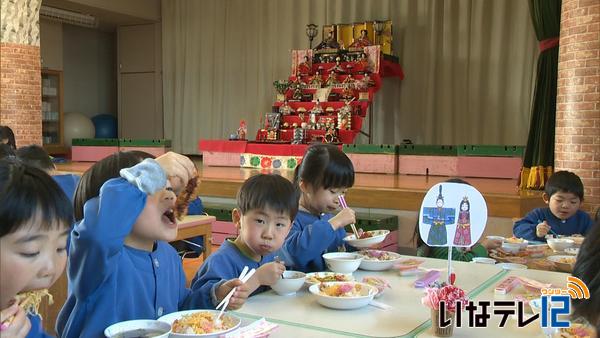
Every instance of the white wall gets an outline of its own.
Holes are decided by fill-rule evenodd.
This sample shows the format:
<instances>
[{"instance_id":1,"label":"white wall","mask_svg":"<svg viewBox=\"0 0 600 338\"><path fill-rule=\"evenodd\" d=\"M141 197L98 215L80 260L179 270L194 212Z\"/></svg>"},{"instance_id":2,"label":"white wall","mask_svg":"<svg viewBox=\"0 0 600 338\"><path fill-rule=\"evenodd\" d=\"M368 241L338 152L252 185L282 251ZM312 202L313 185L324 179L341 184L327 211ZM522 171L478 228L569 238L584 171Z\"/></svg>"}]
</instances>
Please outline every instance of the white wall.
<instances>
[{"instance_id":1,"label":"white wall","mask_svg":"<svg viewBox=\"0 0 600 338\"><path fill-rule=\"evenodd\" d=\"M64 79L64 112L79 112L91 117L100 114L106 114L117 115L117 90L116 67L116 34L71 25L63 24L63 57Z\"/></svg>"}]
</instances>

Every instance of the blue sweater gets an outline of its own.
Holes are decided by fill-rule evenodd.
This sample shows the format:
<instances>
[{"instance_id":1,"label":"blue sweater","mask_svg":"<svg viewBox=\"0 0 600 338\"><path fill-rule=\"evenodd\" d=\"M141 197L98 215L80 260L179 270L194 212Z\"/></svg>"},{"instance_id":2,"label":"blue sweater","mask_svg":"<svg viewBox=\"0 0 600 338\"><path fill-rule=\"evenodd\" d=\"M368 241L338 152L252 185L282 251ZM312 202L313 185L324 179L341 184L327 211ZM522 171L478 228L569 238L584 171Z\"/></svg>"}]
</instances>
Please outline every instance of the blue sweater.
<instances>
[{"instance_id":1,"label":"blue sweater","mask_svg":"<svg viewBox=\"0 0 600 338\"><path fill-rule=\"evenodd\" d=\"M290 231L283 246L284 258L286 265L291 265L294 270L306 272L311 272L326 271L326 266L321 254L328 252L334 252L339 251L339 247L343 247L344 243L343 238L347 235L343 227L334 231L329 221L334 216L330 214L314 215L304 211L299 211L293 223Z\"/></svg>"},{"instance_id":2,"label":"blue sweater","mask_svg":"<svg viewBox=\"0 0 600 338\"><path fill-rule=\"evenodd\" d=\"M217 288L227 281L233 279L238 278L244 267L247 266L249 270L253 268L257 269L261 266L274 260L275 254L263 256L261 261L257 262L242 253L235 244L226 239L215 253L211 254L203 264L192 281L191 288L194 294L199 293L199 296L194 298L189 305L192 308L197 308L214 309L218 303L216 296L216 292ZM253 294L268 290L268 288L260 286Z\"/></svg>"},{"instance_id":3,"label":"blue sweater","mask_svg":"<svg viewBox=\"0 0 600 338\"><path fill-rule=\"evenodd\" d=\"M73 201L73 196L80 178L78 175L68 174L64 174L60 175L56 175L52 176L52 177L57 183L61 188L69 199L71 201Z\"/></svg>"},{"instance_id":4,"label":"blue sweater","mask_svg":"<svg viewBox=\"0 0 600 338\"><path fill-rule=\"evenodd\" d=\"M553 215L548 207L544 208L539 208L535 209L529 213L522 219L518 221L514 224L513 231L514 236L528 240L541 241L546 242L545 238L536 237L536 228L539 223L546 221L553 231L559 235L567 235L579 234L584 235L590 230L593 223L590 217L586 212L579 210L571 217L564 221Z\"/></svg>"},{"instance_id":5,"label":"blue sweater","mask_svg":"<svg viewBox=\"0 0 600 338\"><path fill-rule=\"evenodd\" d=\"M27 338L49 338L54 337L49 335L44 332L40 317L36 315L28 315L29 321L30 319L31 326L30 330L26 337Z\"/></svg>"},{"instance_id":6,"label":"blue sweater","mask_svg":"<svg viewBox=\"0 0 600 338\"><path fill-rule=\"evenodd\" d=\"M147 198L146 194L122 178L108 180L102 187L99 197L89 200L84 207L84 219L76 225L72 233L68 270L68 276L71 292L57 319L57 331L60 337L102 337L104 328L117 322L136 319L155 319L165 314L187 308L183 305L191 297L189 289L185 287L186 279L179 256L168 243L157 241L152 252L136 249L125 245L124 241L131 231L134 223L144 208Z\"/></svg>"}]
</instances>

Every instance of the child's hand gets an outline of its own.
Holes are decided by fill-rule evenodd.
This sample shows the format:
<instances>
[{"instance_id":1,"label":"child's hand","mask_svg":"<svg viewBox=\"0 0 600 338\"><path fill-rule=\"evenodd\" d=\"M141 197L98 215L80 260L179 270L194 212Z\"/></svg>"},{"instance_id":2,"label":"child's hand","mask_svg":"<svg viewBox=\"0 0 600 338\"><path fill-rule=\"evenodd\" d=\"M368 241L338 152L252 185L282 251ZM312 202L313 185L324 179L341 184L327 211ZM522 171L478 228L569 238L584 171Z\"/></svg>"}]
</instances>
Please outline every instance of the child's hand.
<instances>
[{"instance_id":1,"label":"child's hand","mask_svg":"<svg viewBox=\"0 0 600 338\"><path fill-rule=\"evenodd\" d=\"M546 236L550 230L550 227L545 220L536 226L536 236L542 238Z\"/></svg>"},{"instance_id":2,"label":"child's hand","mask_svg":"<svg viewBox=\"0 0 600 338\"><path fill-rule=\"evenodd\" d=\"M350 208L346 208L341 210L338 214L329 220L330 224L331 224L333 229L336 230L349 224L356 223L355 211Z\"/></svg>"},{"instance_id":3,"label":"child's hand","mask_svg":"<svg viewBox=\"0 0 600 338\"><path fill-rule=\"evenodd\" d=\"M164 170L168 178L175 193L178 194L186 185L189 179L197 175L197 171L192 161L187 157L183 155L172 152L168 152L156 158L156 160Z\"/></svg>"},{"instance_id":4,"label":"child's hand","mask_svg":"<svg viewBox=\"0 0 600 338\"><path fill-rule=\"evenodd\" d=\"M238 287L230 299L226 310L236 310L242 307L246 300L249 296L251 292L246 284L242 283L241 280L236 278L228 281L222 284L216 291L217 299L220 302L233 288Z\"/></svg>"},{"instance_id":5,"label":"child's hand","mask_svg":"<svg viewBox=\"0 0 600 338\"><path fill-rule=\"evenodd\" d=\"M502 246L502 242L501 240L493 239L484 239L481 241L481 245L489 252L490 250L498 248Z\"/></svg>"},{"instance_id":6,"label":"child's hand","mask_svg":"<svg viewBox=\"0 0 600 338\"><path fill-rule=\"evenodd\" d=\"M285 271L285 266L280 262L272 262L265 264L258 268L256 272L256 276L260 285L267 285L269 286L274 284L280 279L282 275Z\"/></svg>"},{"instance_id":7,"label":"child's hand","mask_svg":"<svg viewBox=\"0 0 600 338\"><path fill-rule=\"evenodd\" d=\"M3 309L0 313L0 336L5 337L26 337L30 330L31 324L25 313L16 303L7 308Z\"/></svg>"}]
</instances>

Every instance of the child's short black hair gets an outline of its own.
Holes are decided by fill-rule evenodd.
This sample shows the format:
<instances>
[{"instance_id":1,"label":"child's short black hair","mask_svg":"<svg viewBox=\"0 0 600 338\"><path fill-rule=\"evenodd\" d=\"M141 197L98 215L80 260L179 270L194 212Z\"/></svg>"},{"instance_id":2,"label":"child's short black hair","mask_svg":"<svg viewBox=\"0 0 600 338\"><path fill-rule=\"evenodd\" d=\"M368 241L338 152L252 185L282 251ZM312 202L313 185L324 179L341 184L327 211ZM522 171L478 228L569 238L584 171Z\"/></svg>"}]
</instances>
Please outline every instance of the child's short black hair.
<instances>
[{"instance_id":1,"label":"child's short black hair","mask_svg":"<svg viewBox=\"0 0 600 338\"><path fill-rule=\"evenodd\" d=\"M600 302L597 301L600 297L600 278L598 274L600 270L600 259L598 259L600 252L600 222L596 221L595 225L593 226L582 244L574 266L572 275L578 278L586 284L589 290L591 298L587 299L572 299L574 310L574 315L578 317L581 316L587 319L591 324L595 326L597 331L600 332Z\"/></svg>"},{"instance_id":2,"label":"child's short black hair","mask_svg":"<svg viewBox=\"0 0 600 338\"><path fill-rule=\"evenodd\" d=\"M10 145L6 144L0 143L0 159L7 157L14 156L15 156L15 152L13 148Z\"/></svg>"},{"instance_id":3,"label":"child's short black hair","mask_svg":"<svg viewBox=\"0 0 600 338\"><path fill-rule=\"evenodd\" d=\"M575 174L571 172L567 171L559 171L551 175L547 182L545 186L545 193L550 197L557 192L561 192L572 193L579 197L582 202L584 198L584 187L582 182L580 178Z\"/></svg>"},{"instance_id":4,"label":"child's short black hair","mask_svg":"<svg viewBox=\"0 0 600 338\"><path fill-rule=\"evenodd\" d=\"M97 162L83 174L78 184L73 198L74 206L74 211L75 221L79 221L83 219L83 209L86 202L95 197L99 196L100 189L105 182L112 178L120 177L119 171L124 168L129 168L141 162L146 158L154 158L154 155L141 151L128 151L126 152L117 152Z\"/></svg>"},{"instance_id":5,"label":"child's short black hair","mask_svg":"<svg viewBox=\"0 0 600 338\"><path fill-rule=\"evenodd\" d=\"M308 147L300 165L296 168L295 175L295 183L299 184L300 180L304 181L316 189L321 188L325 189L334 188L348 188L353 186L355 177L353 165L351 161L337 146L326 144L318 144Z\"/></svg>"},{"instance_id":6,"label":"child's short black hair","mask_svg":"<svg viewBox=\"0 0 600 338\"><path fill-rule=\"evenodd\" d=\"M14 134L11 128L7 126L4 126L0 125L0 142L4 140L7 140L7 144L14 150L16 150L16 143Z\"/></svg>"},{"instance_id":7,"label":"child's short black hair","mask_svg":"<svg viewBox=\"0 0 600 338\"><path fill-rule=\"evenodd\" d=\"M58 184L45 172L38 168L27 165L15 158L0 159L0 237L14 232L34 217L38 217L41 222L41 228L46 229L62 226L67 228L71 226L73 218L73 211L70 201Z\"/></svg>"},{"instance_id":8,"label":"child's short black hair","mask_svg":"<svg viewBox=\"0 0 600 338\"><path fill-rule=\"evenodd\" d=\"M298 210L299 202L299 193L290 181L279 175L273 174L258 174L247 179L241 187L237 195L237 205L243 215L252 210L262 210L268 207L273 210L280 213L288 213L291 220L295 218Z\"/></svg>"},{"instance_id":9,"label":"child's short black hair","mask_svg":"<svg viewBox=\"0 0 600 338\"><path fill-rule=\"evenodd\" d=\"M55 166L45 149L38 145L29 145L18 148L16 152L16 156L25 164L39 168L47 172L55 169Z\"/></svg>"}]
</instances>

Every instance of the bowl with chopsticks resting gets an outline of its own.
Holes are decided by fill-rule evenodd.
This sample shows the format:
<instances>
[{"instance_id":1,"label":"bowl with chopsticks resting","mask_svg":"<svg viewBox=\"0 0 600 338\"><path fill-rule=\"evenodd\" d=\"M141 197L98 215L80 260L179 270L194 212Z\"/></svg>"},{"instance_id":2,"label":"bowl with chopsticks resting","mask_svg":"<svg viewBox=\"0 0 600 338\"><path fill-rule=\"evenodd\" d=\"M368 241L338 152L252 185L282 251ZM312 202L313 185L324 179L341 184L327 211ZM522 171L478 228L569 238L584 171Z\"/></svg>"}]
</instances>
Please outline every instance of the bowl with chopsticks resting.
<instances>
[{"instance_id":1,"label":"bowl with chopsticks resting","mask_svg":"<svg viewBox=\"0 0 600 338\"><path fill-rule=\"evenodd\" d=\"M354 247L359 248L367 248L380 243L384 241L387 236L390 232L389 230L374 230L370 231L358 232L358 237L354 234L346 236L343 240L348 244Z\"/></svg>"},{"instance_id":2,"label":"bowl with chopsticks resting","mask_svg":"<svg viewBox=\"0 0 600 338\"><path fill-rule=\"evenodd\" d=\"M363 260L363 256L357 253L345 252L332 252L321 255L324 259L327 266L331 271L342 274L351 273L357 270Z\"/></svg>"},{"instance_id":3,"label":"bowl with chopsticks resting","mask_svg":"<svg viewBox=\"0 0 600 338\"><path fill-rule=\"evenodd\" d=\"M306 274L298 271L286 270L283 274L281 278L273 285L271 287L276 293L282 296L294 295L304 284L306 279Z\"/></svg>"}]
</instances>

